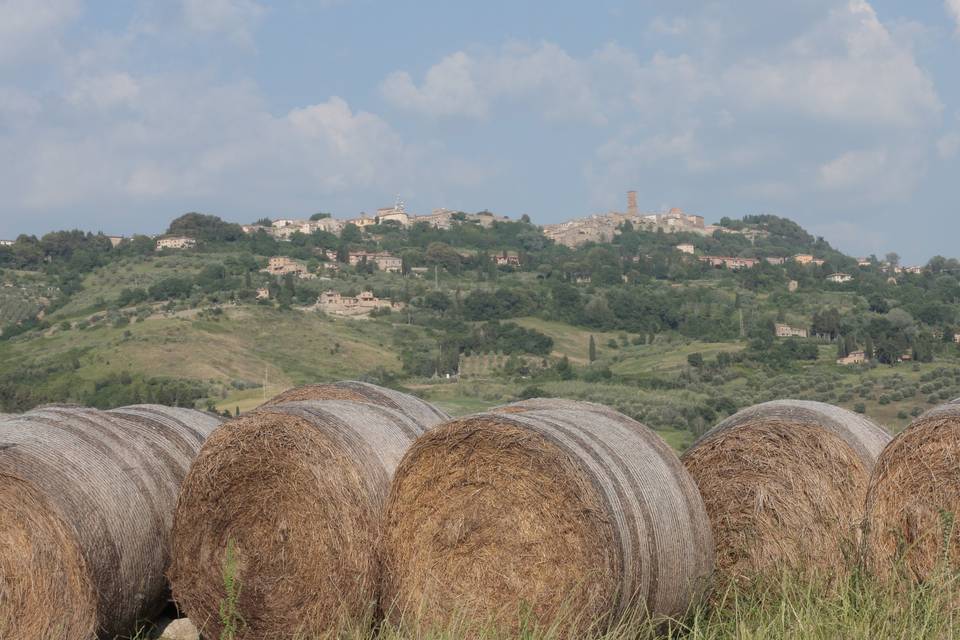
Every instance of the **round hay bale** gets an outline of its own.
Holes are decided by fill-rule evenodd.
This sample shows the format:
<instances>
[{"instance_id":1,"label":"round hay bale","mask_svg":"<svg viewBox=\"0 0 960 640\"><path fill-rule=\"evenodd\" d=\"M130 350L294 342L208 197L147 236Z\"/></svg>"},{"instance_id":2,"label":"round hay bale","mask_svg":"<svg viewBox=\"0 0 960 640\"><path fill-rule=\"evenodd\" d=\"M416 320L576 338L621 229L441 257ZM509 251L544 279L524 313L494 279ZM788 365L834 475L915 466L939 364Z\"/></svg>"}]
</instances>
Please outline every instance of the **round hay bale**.
<instances>
[{"instance_id":1,"label":"round hay bale","mask_svg":"<svg viewBox=\"0 0 960 640\"><path fill-rule=\"evenodd\" d=\"M175 598L206 637L221 637L220 604L228 595L224 587L224 570L232 573L240 587L237 611L244 639L311 637L327 637L340 630L372 623L379 597L381 517L393 472L413 440L440 420L423 421L415 416L421 411L403 411L365 402L326 400L271 405L226 423L207 441L184 483L174 525L174 558L170 576ZM398 399L409 409L422 401L406 397ZM232 552L233 564L226 560Z\"/></svg>"},{"instance_id":2,"label":"round hay bale","mask_svg":"<svg viewBox=\"0 0 960 640\"><path fill-rule=\"evenodd\" d=\"M431 404L415 396L368 383L356 381L341 381L330 383L312 384L288 389L261 405L265 407L290 402L332 400L345 400L377 405L402 411L424 425L433 425L443 421L449 417Z\"/></svg>"},{"instance_id":3,"label":"round hay bale","mask_svg":"<svg viewBox=\"0 0 960 640\"><path fill-rule=\"evenodd\" d=\"M773 578L787 572L824 580L843 573L858 550L863 507L870 471L889 434L864 416L822 403L784 399L749 407L723 421L699 440L681 458L700 489L711 522L716 544L716 565L719 584Z\"/></svg>"},{"instance_id":4,"label":"round hay bale","mask_svg":"<svg viewBox=\"0 0 960 640\"><path fill-rule=\"evenodd\" d=\"M54 408L35 410L0 423L0 637L9 640L87 640L99 634L108 637L130 634L137 621L153 615L166 604L165 572L169 555L169 533L180 482L204 438L220 421L199 411L140 405L106 412L92 409Z\"/></svg>"},{"instance_id":5,"label":"round hay bale","mask_svg":"<svg viewBox=\"0 0 960 640\"><path fill-rule=\"evenodd\" d=\"M669 446L645 426L608 408L581 402L545 400L520 403L444 423L420 438L405 457L396 474L387 506L385 540L384 606L392 622L424 632L463 625L515 632L523 622L562 629L573 638L600 631L609 624L626 616L669 616L683 614L704 589L713 567L713 545L708 520L696 487Z\"/></svg>"},{"instance_id":6,"label":"round hay bale","mask_svg":"<svg viewBox=\"0 0 960 640\"><path fill-rule=\"evenodd\" d=\"M960 510L960 406L956 400L932 409L918 418L892 440L880 456L871 477L866 503L865 534L865 555L868 568L876 575L885 579L898 575L919 582L927 581L943 570L954 572L960 567L960 525L957 521Z\"/></svg>"}]
</instances>

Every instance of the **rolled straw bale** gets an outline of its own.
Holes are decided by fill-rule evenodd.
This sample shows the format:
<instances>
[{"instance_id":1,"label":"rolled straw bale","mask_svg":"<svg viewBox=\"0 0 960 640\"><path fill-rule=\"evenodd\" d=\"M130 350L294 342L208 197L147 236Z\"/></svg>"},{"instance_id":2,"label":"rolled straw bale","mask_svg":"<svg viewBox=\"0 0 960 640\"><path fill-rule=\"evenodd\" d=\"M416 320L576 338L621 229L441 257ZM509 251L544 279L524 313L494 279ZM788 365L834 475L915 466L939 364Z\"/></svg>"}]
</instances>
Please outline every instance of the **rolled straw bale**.
<instances>
[{"instance_id":1,"label":"rolled straw bale","mask_svg":"<svg viewBox=\"0 0 960 640\"><path fill-rule=\"evenodd\" d=\"M423 425L433 425L446 420L448 416L429 403L415 396L372 384L358 381L340 381L336 382L306 385L289 389L279 394L262 405L264 407L296 401L346 400L377 405L399 410L412 417Z\"/></svg>"},{"instance_id":2,"label":"rolled straw bale","mask_svg":"<svg viewBox=\"0 0 960 640\"><path fill-rule=\"evenodd\" d=\"M604 406L572 401L533 400L446 422L422 436L405 456L397 472L387 506L384 551L384 606L392 622L428 632L462 625L515 631L521 623L566 630L574 638L597 632L614 620L635 616L670 616L684 613L703 590L712 570L713 546L708 520L697 488L669 446L645 426Z\"/></svg>"},{"instance_id":3,"label":"rolled straw bale","mask_svg":"<svg viewBox=\"0 0 960 640\"><path fill-rule=\"evenodd\" d=\"M960 476L960 403L956 400L933 409L920 416L892 440L879 457L871 477L866 504L865 545L867 565L873 573L883 578L902 575L918 582L925 582L943 569L955 572L960 566Z\"/></svg>"},{"instance_id":4,"label":"rolled straw bale","mask_svg":"<svg viewBox=\"0 0 960 640\"><path fill-rule=\"evenodd\" d=\"M267 406L224 424L206 443L184 483L177 510L174 529L174 558L170 576L175 598L206 637L217 638L223 632L218 608L227 596L224 583L225 566L239 583L238 612L243 621L241 637L250 640L265 638L327 637L343 629L370 624L378 603L380 574L379 548L382 512L394 469L415 438L439 421L443 414L434 410L426 420L418 399L400 395L396 398L405 411L369 403L346 400L301 401ZM235 562L232 569L226 559L231 551Z\"/></svg>"},{"instance_id":5,"label":"rolled straw bale","mask_svg":"<svg viewBox=\"0 0 960 640\"><path fill-rule=\"evenodd\" d=\"M757 405L743 410L721 422L680 457L698 484L711 520L717 551L716 566L719 583L774 577L786 571L810 577L831 578L844 572L859 545L859 530L870 472L889 435L867 417L829 405L811 401L781 400Z\"/></svg>"},{"instance_id":6,"label":"rolled straw bale","mask_svg":"<svg viewBox=\"0 0 960 640\"><path fill-rule=\"evenodd\" d=\"M107 412L81 408L41 408L0 423L0 637L9 640L86 640L99 634L107 638L129 634L137 621L154 614L167 603L165 573L169 556L169 534L180 483L205 436L220 422L216 417L197 411L138 405Z\"/></svg>"}]
</instances>

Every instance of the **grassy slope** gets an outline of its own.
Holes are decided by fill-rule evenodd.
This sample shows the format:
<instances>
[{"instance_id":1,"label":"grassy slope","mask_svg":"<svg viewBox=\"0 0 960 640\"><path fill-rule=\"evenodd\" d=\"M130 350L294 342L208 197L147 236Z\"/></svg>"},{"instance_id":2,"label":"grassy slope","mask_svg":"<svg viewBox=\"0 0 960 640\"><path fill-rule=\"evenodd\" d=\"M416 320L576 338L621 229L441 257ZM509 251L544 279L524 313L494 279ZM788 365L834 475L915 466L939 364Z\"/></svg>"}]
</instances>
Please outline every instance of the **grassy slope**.
<instances>
[{"instance_id":1,"label":"grassy slope","mask_svg":"<svg viewBox=\"0 0 960 640\"><path fill-rule=\"evenodd\" d=\"M213 381L227 387L234 381L261 384L266 376L269 384L268 396L292 385L313 381L354 377L379 367L395 371L400 369L399 360L390 348L389 324L326 318L311 312L281 312L258 306L247 306L239 308L226 307L224 318L218 321L192 319L188 316L157 316L120 328L105 327L84 330L52 331L47 335L14 340L0 348L0 357L9 364L43 358L67 357L69 353L81 353L78 375L91 381L119 371L141 372L153 376L169 376ZM246 409L256 405L265 391L260 389L231 393L217 403L223 407Z\"/></svg>"}]
</instances>

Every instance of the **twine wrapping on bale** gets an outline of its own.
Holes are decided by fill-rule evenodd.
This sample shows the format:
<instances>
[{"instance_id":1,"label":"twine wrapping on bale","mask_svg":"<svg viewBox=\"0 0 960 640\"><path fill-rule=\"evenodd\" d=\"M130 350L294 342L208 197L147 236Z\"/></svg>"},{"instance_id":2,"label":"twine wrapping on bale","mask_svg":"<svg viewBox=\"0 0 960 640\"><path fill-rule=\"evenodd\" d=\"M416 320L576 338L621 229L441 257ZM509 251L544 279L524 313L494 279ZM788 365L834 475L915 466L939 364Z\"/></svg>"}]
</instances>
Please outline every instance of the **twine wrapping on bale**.
<instances>
[{"instance_id":1,"label":"twine wrapping on bale","mask_svg":"<svg viewBox=\"0 0 960 640\"><path fill-rule=\"evenodd\" d=\"M918 582L924 582L943 572L955 572L960 566L960 525L957 521L960 514L960 403L955 400L927 411L894 438L879 457L871 479L866 503L865 546L867 566L876 575L884 579L899 575Z\"/></svg>"},{"instance_id":2,"label":"twine wrapping on bale","mask_svg":"<svg viewBox=\"0 0 960 640\"><path fill-rule=\"evenodd\" d=\"M130 633L138 620L151 616L166 604L165 572L169 556L169 533L180 483L201 443L220 421L203 412L154 406L135 406L106 412L89 409L55 407L35 410L0 424L0 637L9 640L86 640L99 634L107 638Z\"/></svg>"},{"instance_id":3,"label":"twine wrapping on bale","mask_svg":"<svg viewBox=\"0 0 960 640\"><path fill-rule=\"evenodd\" d=\"M808 401L784 400L760 404L743 410L720 423L683 454L682 460L700 488L710 519L716 543L717 578L721 586L731 582L776 578L784 572L828 580L847 571L858 550L863 507L869 476L877 456L890 436L880 427L863 416L830 405Z\"/></svg>"},{"instance_id":4,"label":"twine wrapping on bale","mask_svg":"<svg viewBox=\"0 0 960 640\"><path fill-rule=\"evenodd\" d=\"M401 411L424 425L433 425L446 420L448 416L429 403L415 396L372 384L358 381L340 381L336 382L305 385L288 389L262 404L261 408L284 403L300 401L343 400L377 405Z\"/></svg>"},{"instance_id":5,"label":"twine wrapping on bale","mask_svg":"<svg viewBox=\"0 0 960 640\"><path fill-rule=\"evenodd\" d=\"M233 572L239 588L236 611L242 621L240 637L250 640L265 638L327 637L338 631L371 623L378 603L380 576L379 550L382 512L394 470L413 440L445 416L433 409L425 420L422 400L398 394L391 400L399 409L348 400L303 401L268 406L224 424L206 443L184 483L174 525L174 560L170 573L175 598L206 637L218 638L223 630L218 608L228 595L224 588L225 566ZM232 569L227 561L228 550L235 559Z\"/></svg>"},{"instance_id":6,"label":"twine wrapping on bale","mask_svg":"<svg viewBox=\"0 0 960 640\"><path fill-rule=\"evenodd\" d=\"M473 633L489 628L514 632L524 624L561 630L565 637L583 637L623 618L682 615L703 591L712 570L713 546L707 517L694 483L668 445L650 429L606 407L575 401L534 400L447 422L420 438L398 468L386 510L384 604L391 622L426 633L464 625Z\"/></svg>"}]
</instances>

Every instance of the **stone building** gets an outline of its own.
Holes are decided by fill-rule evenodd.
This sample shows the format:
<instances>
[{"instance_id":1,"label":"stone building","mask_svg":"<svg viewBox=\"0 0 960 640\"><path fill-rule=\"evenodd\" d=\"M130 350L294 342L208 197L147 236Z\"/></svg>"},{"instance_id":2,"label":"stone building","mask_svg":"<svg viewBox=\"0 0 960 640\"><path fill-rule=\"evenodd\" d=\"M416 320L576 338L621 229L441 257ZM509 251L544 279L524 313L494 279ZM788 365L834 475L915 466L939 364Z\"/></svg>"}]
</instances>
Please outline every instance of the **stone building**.
<instances>
[{"instance_id":1,"label":"stone building","mask_svg":"<svg viewBox=\"0 0 960 640\"><path fill-rule=\"evenodd\" d=\"M156 250L158 251L166 249L181 250L196 247L196 240L192 238L183 236L170 236L159 238L156 243Z\"/></svg>"},{"instance_id":2,"label":"stone building","mask_svg":"<svg viewBox=\"0 0 960 640\"><path fill-rule=\"evenodd\" d=\"M779 338L796 337L804 338L808 337L808 332L806 328L796 328L786 324L780 323L775 323L775 336Z\"/></svg>"},{"instance_id":3,"label":"stone building","mask_svg":"<svg viewBox=\"0 0 960 640\"><path fill-rule=\"evenodd\" d=\"M387 308L398 310L404 308L402 303L379 299L370 291L361 292L358 296L344 296L338 292L331 290L321 294L317 302L317 307L324 312L329 314L347 316L360 316L367 315L372 311Z\"/></svg>"}]
</instances>

